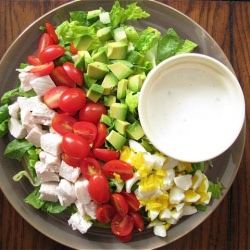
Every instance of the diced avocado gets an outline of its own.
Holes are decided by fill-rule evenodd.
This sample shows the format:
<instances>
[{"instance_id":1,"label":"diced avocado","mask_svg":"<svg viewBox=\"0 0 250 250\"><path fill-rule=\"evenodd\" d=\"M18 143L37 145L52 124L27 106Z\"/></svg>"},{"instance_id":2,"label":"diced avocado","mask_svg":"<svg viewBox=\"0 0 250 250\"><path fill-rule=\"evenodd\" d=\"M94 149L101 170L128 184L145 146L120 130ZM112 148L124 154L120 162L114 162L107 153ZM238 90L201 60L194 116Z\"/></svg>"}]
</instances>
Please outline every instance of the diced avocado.
<instances>
[{"instance_id":1,"label":"diced avocado","mask_svg":"<svg viewBox=\"0 0 250 250\"><path fill-rule=\"evenodd\" d=\"M142 63L144 59L144 55L137 51L132 50L132 51L129 52L127 58L127 60L134 64L142 64Z\"/></svg>"},{"instance_id":2,"label":"diced avocado","mask_svg":"<svg viewBox=\"0 0 250 250\"><path fill-rule=\"evenodd\" d=\"M107 74L106 74L101 84L101 85L104 89L104 95L108 95L113 93L114 92L113 90L117 87L118 81L118 80L115 75L111 72Z\"/></svg>"},{"instance_id":3,"label":"diced avocado","mask_svg":"<svg viewBox=\"0 0 250 250\"><path fill-rule=\"evenodd\" d=\"M77 38L73 41L74 46L78 49L76 50L84 51L88 50L88 49L92 42L92 37L88 35L84 35L84 36Z\"/></svg>"},{"instance_id":4,"label":"diced avocado","mask_svg":"<svg viewBox=\"0 0 250 250\"><path fill-rule=\"evenodd\" d=\"M107 141L117 150L121 150L121 149L126 142L126 138L124 136L113 130L112 130L106 138Z\"/></svg>"},{"instance_id":5,"label":"diced avocado","mask_svg":"<svg viewBox=\"0 0 250 250\"><path fill-rule=\"evenodd\" d=\"M102 95L104 90L105 89L101 88L103 87L98 84L93 83L89 89L88 90L86 95L91 101L96 102L97 102Z\"/></svg>"},{"instance_id":6,"label":"diced avocado","mask_svg":"<svg viewBox=\"0 0 250 250\"><path fill-rule=\"evenodd\" d=\"M129 138L136 140L138 140L144 136L145 134L139 122L137 121L133 123L134 124L129 125L126 131Z\"/></svg>"},{"instance_id":7,"label":"diced avocado","mask_svg":"<svg viewBox=\"0 0 250 250\"><path fill-rule=\"evenodd\" d=\"M123 135L127 134L126 133L126 130L130 124L129 122L120 120L118 119L117 118L114 122L114 127L116 131Z\"/></svg>"},{"instance_id":8,"label":"diced avocado","mask_svg":"<svg viewBox=\"0 0 250 250\"><path fill-rule=\"evenodd\" d=\"M92 84L96 83L98 81L95 79L91 78L86 74L84 74L84 82L87 88L90 88Z\"/></svg>"},{"instance_id":9,"label":"diced avocado","mask_svg":"<svg viewBox=\"0 0 250 250\"><path fill-rule=\"evenodd\" d=\"M142 78L140 74L136 74L138 75L133 75L128 78L128 89L129 89L135 93L139 92L142 86L143 82Z\"/></svg>"},{"instance_id":10,"label":"diced avocado","mask_svg":"<svg viewBox=\"0 0 250 250\"><path fill-rule=\"evenodd\" d=\"M116 42L121 41L125 42L129 41L127 39L127 37L124 27L119 27L113 30L114 34L114 39Z\"/></svg>"},{"instance_id":11,"label":"diced avocado","mask_svg":"<svg viewBox=\"0 0 250 250\"><path fill-rule=\"evenodd\" d=\"M147 151L151 153L156 151L155 147L147 140L146 139L142 139L141 144L146 150Z\"/></svg>"},{"instance_id":12,"label":"diced avocado","mask_svg":"<svg viewBox=\"0 0 250 250\"><path fill-rule=\"evenodd\" d=\"M116 102L116 96L112 95L106 95L108 96L104 96L104 102L103 102L105 106L110 107L111 107L112 104Z\"/></svg>"},{"instance_id":13,"label":"diced avocado","mask_svg":"<svg viewBox=\"0 0 250 250\"><path fill-rule=\"evenodd\" d=\"M98 9L94 10L88 11L87 16L87 20L89 20L99 18L100 12L101 14L101 9Z\"/></svg>"},{"instance_id":14,"label":"diced avocado","mask_svg":"<svg viewBox=\"0 0 250 250\"><path fill-rule=\"evenodd\" d=\"M126 119L126 117L128 109L127 105L123 103L113 103L110 108L109 113L110 117L112 117L116 119L119 119L125 121Z\"/></svg>"},{"instance_id":15,"label":"diced avocado","mask_svg":"<svg viewBox=\"0 0 250 250\"><path fill-rule=\"evenodd\" d=\"M122 59L126 59L128 50L128 44L126 42L122 41L117 41L119 42L111 42L107 44L107 55L109 59L115 59L119 60Z\"/></svg>"},{"instance_id":16,"label":"diced avocado","mask_svg":"<svg viewBox=\"0 0 250 250\"><path fill-rule=\"evenodd\" d=\"M75 63L75 66L80 69L84 71L86 71L88 64L93 62L93 61L88 51L78 51L78 55L77 53L78 58Z\"/></svg>"},{"instance_id":17,"label":"diced avocado","mask_svg":"<svg viewBox=\"0 0 250 250\"><path fill-rule=\"evenodd\" d=\"M100 123L101 122L107 125L107 126L111 126L112 125L112 121L111 117L107 116L109 115L103 114L102 114L100 119Z\"/></svg>"},{"instance_id":18,"label":"diced avocado","mask_svg":"<svg viewBox=\"0 0 250 250\"><path fill-rule=\"evenodd\" d=\"M112 35L112 28L109 26L98 30L96 34L99 39L101 42L105 42L112 39L113 38Z\"/></svg>"},{"instance_id":19,"label":"diced avocado","mask_svg":"<svg viewBox=\"0 0 250 250\"><path fill-rule=\"evenodd\" d=\"M88 63L87 72L88 76L94 79L98 79L97 80L104 78L105 75L109 72L109 68L108 68L107 64L106 64L99 62L94 62L89 64Z\"/></svg>"},{"instance_id":20,"label":"diced avocado","mask_svg":"<svg viewBox=\"0 0 250 250\"><path fill-rule=\"evenodd\" d=\"M94 61L101 62L107 64L109 64L109 60L107 56L106 51L103 49L102 49L98 51L92 55L93 62Z\"/></svg>"},{"instance_id":21,"label":"diced avocado","mask_svg":"<svg viewBox=\"0 0 250 250\"><path fill-rule=\"evenodd\" d=\"M119 62L116 62L112 64L108 65L108 67L118 79L119 80L124 79L128 77L133 74L133 70L129 67L127 63L122 61L117 61Z\"/></svg>"},{"instance_id":22,"label":"diced avocado","mask_svg":"<svg viewBox=\"0 0 250 250\"><path fill-rule=\"evenodd\" d=\"M109 12L103 12L99 14L99 18L102 23L105 24L109 24L110 23L110 19Z\"/></svg>"},{"instance_id":23,"label":"diced avocado","mask_svg":"<svg viewBox=\"0 0 250 250\"><path fill-rule=\"evenodd\" d=\"M126 28L125 26L125 31L128 39L129 41L134 42L138 40L139 39L139 35L135 28L132 26L127 26Z\"/></svg>"},{"instance_id":24,"label":"diced avocado","mask_svg":"<svg viewBox=\"0 0 250 250\"><path fill-rule=\"evenodd\" d=\"M127 89L128 81L127 79L122 79L118 82L117 87L117 98L120 99L124 99L126 97L126 93Z\"/></svg>"}]
</instances>

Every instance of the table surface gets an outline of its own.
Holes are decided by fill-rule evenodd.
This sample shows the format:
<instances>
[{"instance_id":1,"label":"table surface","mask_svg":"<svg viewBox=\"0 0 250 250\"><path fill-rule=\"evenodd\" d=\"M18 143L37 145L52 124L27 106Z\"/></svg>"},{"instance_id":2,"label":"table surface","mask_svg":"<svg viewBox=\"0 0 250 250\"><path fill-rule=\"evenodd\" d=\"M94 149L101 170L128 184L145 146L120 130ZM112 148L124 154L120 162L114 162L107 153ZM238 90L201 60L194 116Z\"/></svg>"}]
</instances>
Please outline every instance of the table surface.
<instances>
[{"instance_id":1,"label":"table surface","mask_svg":"<svg viewBox=\"0 0 250 250\"><path fill-rule=\"evenodd\" d=\"M238 173L232 186L220 205L202 224L182 238L161 249L250 249L250 233L249 229L250 223L250 143L249 130L250 108L250 38L250 1L214 1L182 0L163 0L161 1L179 10L187 15L202 26L219 44L230 61L235 71L241 85L246 98L246 143L243 158ZM37 18L48 11L58 6L71 1L69 0L0 0L0 58L18 35L25 28ZM0 191L0 212L1 218L0 235L1 249L70 249L50 239L40 233L29 224L17 213Z\"/></svg>"}]
</instances>

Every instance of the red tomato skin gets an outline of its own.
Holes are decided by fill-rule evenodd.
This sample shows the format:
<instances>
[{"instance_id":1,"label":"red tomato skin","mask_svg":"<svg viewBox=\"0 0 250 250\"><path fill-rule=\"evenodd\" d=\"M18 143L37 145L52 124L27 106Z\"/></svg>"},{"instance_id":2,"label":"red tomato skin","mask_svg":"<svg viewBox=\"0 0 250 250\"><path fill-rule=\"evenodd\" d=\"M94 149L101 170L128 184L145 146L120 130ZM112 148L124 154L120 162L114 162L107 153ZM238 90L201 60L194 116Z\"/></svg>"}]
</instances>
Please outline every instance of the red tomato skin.
<instances>
[{"instance_id":1,"label":"red tomato skin","mask_svg":"<svg viewBox=\"0 0 250 250\"><path fill-rule=\"evenodd\" d=\"M38 56L38 57L42 63L47 63L56 59L63 55L65 53L65 49L62 46L54 44L53 45L49 45L42 50Z\"/></svg>"},{"instance_id":2,"label":"red tomato skin","mask_svg":"<svg viewBox=\"0 0 250 250\"><path fill-rule=\"evenodd\" d=\"M76 112L82 108L85 105L86 101L86 95L84 91L82 89L78 88L69 88L69 89L63 92L59 99L59 107L62 111L72 113Z\"/></svg>"},{"instance_id":3,"label":"red tomato skin","mask_svg":"<svg viewBox=\"0 0 250 250\"><path fill-rule=\"evenodd\" d=\"M39 58L33 55L29 55L27 58L29 64L35 66L41 65L42 64Z\"/></svg>"},{"instance_id":4,"label":"red tomato skin","mask_svg":"<svg viewBox=\"0 0 250 250\"><path fill-rule=\"evenodd\" d=\"M103 146L103 145L105 142L106 138L108 134L107 128L105 124L100 122L98 123L97 124L97 136L95 141L93 147L96 148Z\"/></svg>"},{"instance_id":5,"label":"red tomato skin","mask_svg":"<svg viewBox=\"0 0 250 250\"><path fill-rule=\"evenodd\" d=\"M52 72L51 72L50 76L54 82L57 86L62 86L73 87L75 86L75 82L71 79L68 76L62 66L56 66Z\"/></svg>"},{"instance_id":6,"label":"red tomato skin","mask_svg":"<svg viewBox=\"0 0 250 250\"><path fill-rule=\"evenodd\" d=\"M53 72L54 66L54 62L53 61L39 65L35 66L29 70L31 71L30 72L35 74L39 76L45 76L51 74L52 70Z\"/></svg>"},{"instance_id":7,"label":"red tomato skin","mask_svg":"<svg viewBox=\"0 0 250 250\"><path fill-rule=\"evenodd\" d=\"M73 124L77 121L73 117L65 114L57 114L53 117L52 122L52 128L58 133L62 135L66 134L70 132L73 132Z\"/></svg>"},{"instance_id":8,"label":"red tomato skin","mask_svg":"<svg viewBox=\"0 0 250 250\"><path fill-rule=\"evenodd\" d=\"M61 146L64 153L65 153L71 157L79 160L84 158L89 154L90 148L88 141L83 138L80 136L73 133L68 133L64 135L63 136Z\"/></svg>"},{"instance_id":9,"label":"red tomato skin","mask_svg":"<svg viewBox=\"0 0 250 250\"><path fill-rule=\"evenodd\" d=\"M82 175L88 180L89 180L91 175L96 174L103 174L102 168L101 164L94 158L89 156L80 161L80 165L79 166L81 170Z\"/></svg>"},{"instance_id":10,"label":"red tomato skin","mask_svg":"<svg viewBox=\"0 0 250 250\"><path fill-rule=\"evenodd\" d=\"M120 194L123 195L127 202L129 206L129 210L134 211L138 211L140 207L140 203L138 199L137 198L134 193L129 193L123 190Z\"/></svg>"},{"instance_id":11,"label":"red tomato skin","mask_svg":"<svg viewBox=\"0 0 250 250\"><path fill-rule=\"evenodd\" d=\"M95 202L100 203L105 203L109 201L110 197L110 192L109 185L108 181L104 175L100 174L94 174L90 176L89 181L88 190L90 195Z\"/></svg>"},{"instance_id":12,"label":"red tomato skin","mask_svg":"<svg viewBox=\"0 0 250 250\"><path fill-rule=\"evenodd\" d=\"M58 43L59 40L54 28L52 24L48 22L47 23L46 21L45 26L47 32L50 36L55 44Z\"/></svg>"},{"instance_id":13,"label":"red tomato skin","mask_svg":"<svg viewBox=\"0 0 250 250\"><path fill-rule=\"evenodd\" d=\"M115 214L115 209L109 204L102 204L97 207L96 215L98 222L103 223L107 223L111 222L111 221Z\"/></svg>"},{"instance_id":14,"label":"red tomato skin","mask_svg":"<svg viewBox=\"0 0 250 250\"><path fill-rule=\"evenodd\" d=\"M74 45L75 44L71 44L70 47L70 51L73 55L77 55L78 54L78 50L77 49Z\"/></svg>"},{"instance_id":15,"label":"red tomato skin","mask_svg":"<svg viewBox=\"0 0 250 250\"><path fill-rule=\"evenodd\" d=\"M49 108L54 109L58 108L59 106L58 101L59 103L59 99L63 92L69 88L65 86L57 86L49 90L44 94L43 99L44 102Z\"/></svg>"},{"instance_id":16,"label":"red tomato skin","mask_svg":"<svg viewBox=\"0 0 250 250\"><path fill-rule=\"evenodd\" d=\"M101 103L95 103L91 102L89 103L88 103L80 110L79 115L79 119L83 121L86 121L91 122L95 124L97 124L100 120L102 114L107 114L107 110L105 106Z\"/></svg>"},{"instance_id":17,"label":"red tomato skin","mask_svg":"<svg viewBox=\"0 0 250 250\"><path fill-rule=\"evenodd\" d=\"M134 212L130 211L132 212L129 212L129 216L130 214L133 218L134 222L134 227L140 232L144 231L145 227L144 221L142 215L138 212L132 211Z\"/></svg>"},{"instance_id":18,"label":"red tomato skin","mask_svg":"<svg viewBox=\"0 0 250 250\"><path fill-rule=\"evenodd\" d=\"M124 197L121 194L117 193L113 193L111 196L110 201L113 206L118 214L123 217L128 213L128 204Z\"/></svg>"},{"instance_id":19,"label":"red tomato skin","mask_svg":"<svg viewBox=\"0 0 250 250\"><path fill-rule=\"evenodd\" d=\"M80 164L80 160L78 158L74 158L68 155L69 154L62 153L62 154L61 156L63 161L69 165L73 167L79 167Z\"/></svg>"},{"instance_id":20,"label":"red tomato skin","mask_svg":"<svg viewBox=\"0 0 250 250\"><path fill-rule=\"evenodd\" d=\"M105 162L112 160L119 159L120 154L119 151L111 150L112 149L98 148L94 148L93 151L94 156L98 159L102 161L106 161Z\"/></svg>"},{"instance_id":21,"label":"red tomato skin","mask_svg":"<svg viewBox=\"0 0 250 250\"><path fill-rule=\"evenodd\" d=\"M117 214L116 214L112 220L111 223L111 229L114 234L118 236L126 236L132 233L134 226L134 221L131 215L128 214L123 217L121 215Z\"/></svg>"},{"instance_id":22,"label":"red tomato skin","mask_svg":"<svg viewBox=\"0 0 250 250\"><path fill-rule=\"evenodd\" d=\"M124 161L120 160L113 160L106 162L103 167L104 173L110 178L114 178L114 173L119 174L122 180L128 180L132 178L133 176L133 167L128 163Z\"/></svg>"},{"instance_id":23,"label":"red tomato skin","mask_svg":"<svg viewBox=\"0 0 250 250\"><path fill-rule=\"evenodd\" d=\"M84 82L83 77L83 72L74 66L74 64L70 62L66 62L62 65L65 71L70 78L76 83L81 86L82 86Z\"/></svg>"},{"instance_id":24,"label":"red tomato skin","mask_svg":"<svg viewBox=\"0 0 250 250\"><path fill-rule=\"evenodd\" d=\"M88 122L81 121L79 122L74 123L73 128L74 133L81 135L84 138L90 142L88 143L93 143L97 135L97 128L95 124Z\"/></svg>"},{"instance_id":25,"label":"red tomato skin","mask_svg":"<svg viewBox=\"0 0 250 250\"><path fill-rule=\"evenodd\" d=\"M37 52L38 57L41 52L42 51L48 46L54 44L54 42L50 35L47 33L43 33L40 38L39 40Z\"/></svg>"},{"instance_id":26,"label":"red tomato skin","mask_svg":"<svg viewBox=\"0 0 250 250\"><path fill-rule=\"evenodd\" d=\"M124 236L120 236L116 235L117 237L120 241L126 243L124 242L129 242L133 237L133 232L129 233L129 234Z\"/></svg>"}]
</instances>

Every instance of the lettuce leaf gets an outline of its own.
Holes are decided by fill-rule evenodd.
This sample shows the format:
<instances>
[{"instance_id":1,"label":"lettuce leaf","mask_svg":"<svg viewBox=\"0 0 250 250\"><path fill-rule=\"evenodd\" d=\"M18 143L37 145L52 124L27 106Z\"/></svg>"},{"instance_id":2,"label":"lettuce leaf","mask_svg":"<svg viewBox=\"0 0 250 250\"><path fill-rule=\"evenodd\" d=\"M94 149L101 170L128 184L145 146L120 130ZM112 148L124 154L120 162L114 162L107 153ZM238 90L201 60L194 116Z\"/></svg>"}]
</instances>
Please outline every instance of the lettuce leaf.
<instances>
[{"instance_id":1,"label":"lettuce leaf","mask_svg":"<svg viewBox=\"0 0 250 250\"><path fill-rule=\"evenodd\" d=\"M222 193L223 185L219 182L218 178L216 183L214 183L211 181L209 181L208 193L209 192L213 193L212 194L212 198L216 198L215 199L219 198Z\"/></svg>"}]
</instances>

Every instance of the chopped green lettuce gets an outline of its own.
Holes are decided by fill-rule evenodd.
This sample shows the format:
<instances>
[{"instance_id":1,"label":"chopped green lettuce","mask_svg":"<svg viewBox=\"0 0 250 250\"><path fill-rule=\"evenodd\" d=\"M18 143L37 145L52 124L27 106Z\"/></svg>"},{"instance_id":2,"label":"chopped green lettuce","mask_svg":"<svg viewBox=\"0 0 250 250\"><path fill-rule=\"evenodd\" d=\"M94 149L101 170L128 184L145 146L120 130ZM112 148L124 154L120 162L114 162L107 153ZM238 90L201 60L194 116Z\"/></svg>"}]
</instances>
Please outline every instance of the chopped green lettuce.
<instances>
[{"instance_id":1,"label":"chopped green lettuce","mask_svg":"<svg viewBox=\"0 0 250 250\"><path fill-rule=\"evenodd\" d=\"M223 186L217 178L217 182L215 183L214 183L211 181L209 181L208 193L209 192L213 193L212 194L212 198L216 198L215 199L219 198L222 193Z\"/></svg>"},{"instance_id":2,"label":"chopped green lettuce","mask_svg":"<svg viewBox=\"0 0 250 250\"><path fill-rule=\"evenodd\" d=\"M139 92L135 93L134 94L131 90L127 90L125 101L125 102L127 105L130 112L134 115L137 113L138 102L139 96Z\"/></svg>"}]
</instances>

